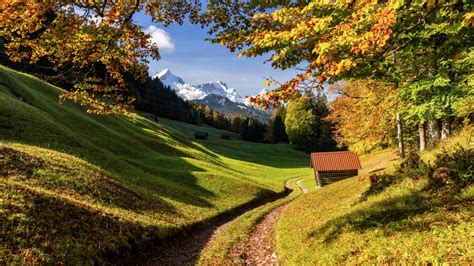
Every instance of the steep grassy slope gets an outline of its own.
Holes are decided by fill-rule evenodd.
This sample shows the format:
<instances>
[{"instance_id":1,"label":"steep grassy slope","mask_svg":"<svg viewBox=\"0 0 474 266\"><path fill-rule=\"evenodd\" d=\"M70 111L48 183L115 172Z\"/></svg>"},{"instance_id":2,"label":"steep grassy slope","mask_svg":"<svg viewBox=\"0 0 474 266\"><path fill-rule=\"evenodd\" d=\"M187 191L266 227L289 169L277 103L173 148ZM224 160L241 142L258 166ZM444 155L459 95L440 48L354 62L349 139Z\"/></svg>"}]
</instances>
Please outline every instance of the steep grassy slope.
<instances>
[{"instance_id":1,"label":"steep grassy slope","mask_svg":"<svg viewBox=\"0 0 474 266\"><path fill-rule=\"evenodd\" d=\"M62 90L30 76L0 67L0 185L2 192L0 196L0 220L5 221L0 228L0 261L42 262L47 261L87 261L104 260L108 255L128 250L133 243L156 236L163 237L179 229L210 218L255 199L272 195L283 190L283 181L291 177L308 174L308 155L293 150L288 144L269 145L244 142L234 138L230 141L218 139L219 130L160 119L158 124L139 116L133 120L117 117L88 116L82 109L69 103L58 105L58 96ZM210 132L210 140L195 142L191 137L196 130Z\"/></svg>"},{"instance_id":2,"label":"steep grassy slope","mask_svg":"<svg viewBox=\"0 0 474 266\"><path fill-rule=\"evenodd\" d=\"M365 201L360 196L369 189L368 175L377 169L390 172L394 170L393 165L396 161L395 153L386 151L362 157L363 170L359 176L316 189L290 203L284 211L277 224L276 235L278 254L283 263L291 265L295 264L304 265L347 263L351 264L435 262L470 263L474 260L474 244L472 240L474 210L473 205L473 187L468 187L460 194L454 194L442 190L434 192L426 188L427 178L408 178L387 187L384 191L369 196ZM466 148L469 143L465 137L462 141L456 137L454 141L460 141ZM446 142L441 146L450 147L455 146ZM433 151L423 156L431 159ZM469 140L470 133L465 135Z\"/></svg>"}]
</instances>

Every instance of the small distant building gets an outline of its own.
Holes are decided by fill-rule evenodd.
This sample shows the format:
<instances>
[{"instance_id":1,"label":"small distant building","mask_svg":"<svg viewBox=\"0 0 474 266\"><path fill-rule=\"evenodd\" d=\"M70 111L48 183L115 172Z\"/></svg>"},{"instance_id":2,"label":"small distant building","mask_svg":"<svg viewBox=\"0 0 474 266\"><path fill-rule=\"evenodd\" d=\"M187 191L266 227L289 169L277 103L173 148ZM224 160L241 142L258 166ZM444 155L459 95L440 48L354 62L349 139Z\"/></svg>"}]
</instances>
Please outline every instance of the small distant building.
<instances>
[{"instance_id":1,"label":"small distant building","mask_svg":"<svg viewBox=\"0 0 474 266\"><path fill-rule=\"evenodd\" d=\"M310 164L313 169L316 181L319 187L338 181L351 177L358 175L358 170L362 168L357 154L353 152L349 151L340 151L336 152L321 152L311 153L311 159Z\"/></svg>"},{"instance_id":2,"label":"small distant building","mask_svg":"<svg viewBox=\"0 0 474 266\"><path fill-rule=\"evenodd\" d=\"M206 140L208 137L208 133L206 132L196 132L194 135L195 139L199 139Z\"/></svg>"}]
</instances>

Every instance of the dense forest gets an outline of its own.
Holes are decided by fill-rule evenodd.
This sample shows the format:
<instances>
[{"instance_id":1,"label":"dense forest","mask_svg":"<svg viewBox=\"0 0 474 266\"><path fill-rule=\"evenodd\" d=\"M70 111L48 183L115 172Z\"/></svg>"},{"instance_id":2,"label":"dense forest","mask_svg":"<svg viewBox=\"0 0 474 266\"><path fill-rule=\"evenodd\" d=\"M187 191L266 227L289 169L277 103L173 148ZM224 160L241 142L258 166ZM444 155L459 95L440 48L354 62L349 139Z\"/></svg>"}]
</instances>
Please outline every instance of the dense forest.
<instances>
[{"instance_id":1,"label":"dense forest","mask_svg":"<svg viewBox=\"0 0 474 266\"><path fill-rule=\"evenodd\" d=\"M153 79L148 77L143 81L139 81L130 76L125 76L127 83L127 93L136 99L134 106L137 111L142 111L154 115L157 121L159 117L198 125L205 124L219 129L231 131L240 135L243 140L269 143L292 142L300 149L306 151L324 151L337 149L336 143L333 139L333 124L324 120L329 115L330 111L326 97L320 94L312 95L288 106L289 115L286 107L282 106L273 110L269 125L267 125L253 118L238 116L227 116L212 109L205 105L183 100L172 90L166 86L157 78ZM25 62L15 63L10 61L4 53L0 53L0 63L21 71L28 72L50 81L63 88L69 88L74 85L60 77L55 76L59 73L49 67L50 63L46 60L31 65ZM96 77L107 76L103 65L97 63L94 69ZM287 133L287 124L292 129ZM306 112L310 115L305 116Z\"/></svg>"}]
</instances>

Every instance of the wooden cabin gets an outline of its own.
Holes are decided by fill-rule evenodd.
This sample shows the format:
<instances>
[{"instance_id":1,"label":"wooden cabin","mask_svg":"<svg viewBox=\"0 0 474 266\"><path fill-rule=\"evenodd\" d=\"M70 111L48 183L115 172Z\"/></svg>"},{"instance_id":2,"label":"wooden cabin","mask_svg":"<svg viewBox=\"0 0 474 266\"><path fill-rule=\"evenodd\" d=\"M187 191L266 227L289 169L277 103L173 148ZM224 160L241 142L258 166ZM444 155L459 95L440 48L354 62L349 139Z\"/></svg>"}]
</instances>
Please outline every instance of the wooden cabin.
<instances>
[{"instance_id":1,"label":"wooden cabin","mask_svg":"<svg viewBox=\"0 0 474 266\"><path fill-rule=\"evenodd\" d=\"M208 137L208 133L206 132L196 132L194 135L195 139L199 139L206 140Z\"/></svg>"},{"instance_id":2,"label":"wooden cabin","mask_svg":"<svg viewBox=\"0 0 474 266\"><path fill-rule=\"evenodd\" d=\"M311 153L311 159L310 164L313 169L316 181L318 186L321 187L328 184L358 175L358 170L362 168L357 154L353 152L349 151L340 151L336 152L319 152Z\"/></svg>"}]
</instances>

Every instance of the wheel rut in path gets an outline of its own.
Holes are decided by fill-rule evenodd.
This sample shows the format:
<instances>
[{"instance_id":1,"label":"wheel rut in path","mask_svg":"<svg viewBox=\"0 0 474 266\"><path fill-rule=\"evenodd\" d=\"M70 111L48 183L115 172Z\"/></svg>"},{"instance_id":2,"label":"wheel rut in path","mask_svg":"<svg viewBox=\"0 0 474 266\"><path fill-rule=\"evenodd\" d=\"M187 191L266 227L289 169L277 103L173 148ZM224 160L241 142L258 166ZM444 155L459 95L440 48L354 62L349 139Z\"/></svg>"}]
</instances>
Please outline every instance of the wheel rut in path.
<instances>
[{"instance_id":1,"label":"wheel rut in path","mask_svg":"<svg viewBox=\"0 0 474 266\"><path fill-rule=\"evenodd\" d=\"M278 259L274 239L274 227L283 210L288 203L288 202L276 207L268 214L264 218L260 223L255 226L248 241L243 246L243 251L240 251L243 264L256 265L280 265ZM309 191L301 184L302 179L298 180L295 184L299 187L303 194L305 194ZM234 255L238 251L233 251Z\"/></svg>"},{"instance_id":2,"label":"wheel rut in path","mask_svg":"<svg viewBox=\"0 0 474 266\"><path fill-rule=\"evenodd\" d=\"M136 250L137 254L126 258L125 260L121 260L113 264L130 265L191 265L195 264L201 251L222 232L229 223L239 216L246 212L270 202L277 200L289 195L292 190L289 186L289 179L285 183L286 193L276 198L272 199L261 200L260 202L250 203L236 211L225 215L213 222L190 231L163 241L156 243L150 243L147 247L143 247L139 250Z\"/></svg>"}]
</instances>

